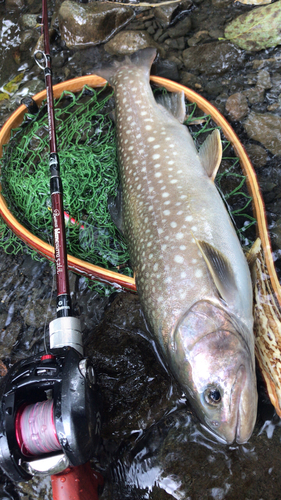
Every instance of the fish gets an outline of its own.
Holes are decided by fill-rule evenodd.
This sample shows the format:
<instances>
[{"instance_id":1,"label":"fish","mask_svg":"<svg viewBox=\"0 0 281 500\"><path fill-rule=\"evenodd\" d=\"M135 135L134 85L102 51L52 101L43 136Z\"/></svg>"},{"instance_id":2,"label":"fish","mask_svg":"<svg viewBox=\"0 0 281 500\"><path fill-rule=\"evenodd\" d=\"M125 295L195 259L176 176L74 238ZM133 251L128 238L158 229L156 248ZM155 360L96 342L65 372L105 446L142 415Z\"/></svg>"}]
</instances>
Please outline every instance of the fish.
<instances>
[{"instance_id":1,"label":"fish","mask_svg":"<svg viewBox=\"0 0 281 500\"><path fill-rule=\"evenodd\" d=\"M156 49L145 48L109 67L93 70L96 74L106 79L115 90L115 112L117 143L121 188L121 228L126 238L142 309L152 334L157 340L164 358L202 423L220 441L228 444L245 442L250 438L256 421L257 403L253 325L253 292L249 267L232 223L214 181L222 156L220 133L217 129L209 135L198 151L188 129L184 124L185 108L183 92L171 95L172 105L168 105L169 97L165 97L160 104L156 102L149 82L151 66L156 56Z\"/></svg>"}]
</instances>

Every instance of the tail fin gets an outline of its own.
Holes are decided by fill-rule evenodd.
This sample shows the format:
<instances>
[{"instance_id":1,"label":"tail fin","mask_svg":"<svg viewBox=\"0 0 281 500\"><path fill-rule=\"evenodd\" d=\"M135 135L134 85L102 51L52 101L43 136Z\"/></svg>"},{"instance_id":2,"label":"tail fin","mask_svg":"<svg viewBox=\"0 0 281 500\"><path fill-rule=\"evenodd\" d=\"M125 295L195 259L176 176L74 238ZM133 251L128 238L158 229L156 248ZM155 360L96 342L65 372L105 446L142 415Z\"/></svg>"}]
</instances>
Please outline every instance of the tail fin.
<instances>
[{"instance_id":1,"label":"tail fin","mask_svg":"<svg viewBox=\"0 0 281 500\"><path fill-rule=\"evenodd\" d=\"M141 49L134 53L130 56L126 56L124 60L120 62L114 60L114 65L107 67L94 68L93 73L106 79L113 87L115 83L114 80L117 72L122 69L127 70L134 68L141 68L146 73L149 79L150 69L152 64L156 56L156 49L151 47Z\"/></svg>"}]
</instances>

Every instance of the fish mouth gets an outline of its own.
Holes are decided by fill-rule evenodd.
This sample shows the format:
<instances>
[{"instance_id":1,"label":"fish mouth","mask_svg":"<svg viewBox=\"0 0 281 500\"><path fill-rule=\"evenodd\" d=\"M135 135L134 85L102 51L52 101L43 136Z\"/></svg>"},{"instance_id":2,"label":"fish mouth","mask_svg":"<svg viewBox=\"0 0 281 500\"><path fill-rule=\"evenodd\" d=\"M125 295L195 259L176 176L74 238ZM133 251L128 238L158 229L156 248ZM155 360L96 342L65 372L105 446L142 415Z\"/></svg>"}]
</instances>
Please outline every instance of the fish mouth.
<instances>
[{"instance_id":1,"label":"fish mouth","mask_svg":"<svg viewBox=\"0 0 281 500\"><path fill-rule=\"evenodd\" d=\"M211 420L207 421L208 429L211 434L216 436L217 439L227 445L231 445L235 442L241 444L245 442L249 439L251 432L246 431L244 421L245 417L242 410L242 401L243 391L246 385L246 369L244 365L240 365L236 373L236 376L230 393L229 403L225 409L225 414L220 424L218 420ZM232 411L235 407L236 411Z\"/></svg>"},{"instance_id":2,"label":"fish mouth","mask_svg":"<svg viewBox=\"0 0 281 500\"><path fill-rule=\"evenodd\" d=\"M246 369L244 365L241 365L238 370L236 376L235 381L232 388L230 402L230 412L233 405L237 405L237 411L235 416L236 420L234 430L234 434L232 442L236 441L238 444L242 444L244 442L248 440L241 437L243 425L242 419L243 415L241 413L241 408L242 394L245 387L246 381Z\"/></svg>"}]
</instances>

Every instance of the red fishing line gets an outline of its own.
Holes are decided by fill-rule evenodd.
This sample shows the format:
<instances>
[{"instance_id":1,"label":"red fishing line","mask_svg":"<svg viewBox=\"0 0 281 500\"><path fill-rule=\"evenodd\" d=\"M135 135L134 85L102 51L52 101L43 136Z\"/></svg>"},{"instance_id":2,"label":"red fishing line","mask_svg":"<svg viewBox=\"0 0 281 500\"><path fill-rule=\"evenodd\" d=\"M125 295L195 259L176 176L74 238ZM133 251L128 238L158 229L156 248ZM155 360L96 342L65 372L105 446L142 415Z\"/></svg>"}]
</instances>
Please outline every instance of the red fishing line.
<instances>
[{"instance_id":1,"label":"red fishing line","mask_svg":"<svg viewBox=\"0 0 281 500\"><path fill-rule=\"evenodd\" d=\"M56 451L61 449L61 446L58 440L54 422L53 409L53 400L48 400L46 401L40 402L20 408L16 417L16 438L23 454L28 455L39 455Z\"/></svg>"}]
</instances>

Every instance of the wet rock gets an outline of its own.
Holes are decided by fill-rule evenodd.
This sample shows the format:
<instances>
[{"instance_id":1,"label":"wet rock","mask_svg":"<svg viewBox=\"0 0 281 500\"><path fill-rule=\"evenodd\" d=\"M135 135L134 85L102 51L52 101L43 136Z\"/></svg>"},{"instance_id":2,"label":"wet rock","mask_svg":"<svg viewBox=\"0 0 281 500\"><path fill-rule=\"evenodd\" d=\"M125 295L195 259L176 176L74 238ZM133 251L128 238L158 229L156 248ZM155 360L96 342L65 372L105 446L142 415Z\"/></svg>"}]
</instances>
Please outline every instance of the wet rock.
<instances>
[{"instance_id":1,"label":"wet rock","mask_svg":"<svg viewBox=\"0 0 281 500\"><path fill-rule=\"evenodd\" d=\"M104 403L104 418L103 437L113 438L120 446L120 440L130 436L132 431L139 429L146 429L161 418L167 409L172 408L181 391L171 378L169 374L157 360L152 345L149 341L150 335L146 327L140 308L138 296L128 293L119 293L110 307L106 310L104 320L95 331L86 347L87 354L92 358L99 377Z\"/></svg>"},{"instance_id":2,"label":"wet rock","mask_svg":"<svg viewBox=\"0 0 281 500\"><path fill-rule=\"evenodd\" d=\"M31 29L36 27L37 23L37 17L39 17L35 14L25 14L21 16L20 23L21 28L25 30L26 29Z\"/></svg>"},{"instance_id":3,"label":"wet rock","mask_svg":"<svg viewBox=\"0 0 281 500\"><path fill-rule=\"evenodd\" d=\"M262 70L258 73L257 80L257 86L258 86L264 89L268 89L272 88L272 85L270 77L270 73L266 70Z\"/></svg>"},{"instance_id":4,"label":"wet rock","mask_svg":"<svg viewBox=\"0 0 281 500\"><path fill-rule=\"evenodd\" d=\"M186 36L191 29L191 21L190 17L185 17L185 18L177 22L177 24L173 27L168 29L168 35L172 38L176 38L182 36Z\"/></svg>"},{"instance_id":5,"label":"wet rock","mask_svg":"<svg viewBox=\"0 0 281 500\"><path fill-rule=\"evenodd\" d=\"M279 110L281 107L281 101L280 103L276 103L272 104L267 107L267 110L271 112L272 110L273 112Z\"/></svg>"},{"instance_id":6,"label":"wet rock","mask_svg":"<svg viewBox=\"0 0 281 500\"><path fill-rule=\"evenodd\" d=\"M245 96L241 93L237 93L232 95L227 99L226 106L226 108L225 108L231 120L235 121L239 121L247 115L249 111L247 100Z\"/></svg>"},{"instance_id":7,"label":"wet rock","mask_svg":"<svg viewBox=\"0 0 281 500\"><path fill-rule=\"evenodd\" d=\"M102 43L107 41L113 36L134 17L134 12L131 8L118 5L117 6L95 2L87 4L77 3L71 0L67 0L62 3L59 12L59 22L60 32L63 40L69 48L84 48L88 46Z\"/></svg>"},{"instance_id":8,"label":"wet rock","mask_svg":"<svg viewBox=\"0 0 281 500\"><path fill-rule=\"evenodd\" d=\"M244 124L244 127L249 137L259 142L265 146L269 151L275 155L280 155L281 151L281 117L270 113L259 113L251 112Z\"/></svg>"},{"instance_id":9,"label":"wet rock","mask_svg":"<svg viewBox=\"0 0 281 500\"><path fill-rule=\"evenodd\" d=\"M224 7L229 5L232 4L232 0L212 0L212 6L218 9L224 8Z\"/></svg>"},{"instance_id":10,"label":"wet rock","mask_svg":"<svg viewBox=\"0 0 281 500\"><path fill-rule=\"evenodd\" d=\"M180 38L176 38L170 39L170 38L165 41L165 47L167 47L167 50L183 50L185 47L185 42L184 37L178 37Z\"/></svg>"},{"instance_id":11,"label":"wet rock","mask_svg":"<svg viewBox=\"0 0 281 500\"><path fill-rule=\"evenodd\" d=\"M225 29L225 37L230 40L241 48L250 51L258 51L266 48L278 46L281 42L281 34L280 30L281 18L281 0L267 6L254 9L247 13L243 14L227 25Z\"/></svg>"},{"instance_id":12,"label":"wet rock","mask_svg":"<svg viewBox=\"0 0 281 500\"><path fill-rule=\"evenodd\" d=\"M257 86L251 89L249 89L243 92L246 97L247 97L250 104L256 104L261 103L264 101L264 97L265 93L264 88L261 87L257 85Z\"/></svg>"},{"instance_id":13,"label":"wet rock","mask_svg":"<svg viewBox=\"0 0 281 500\"><path fill-rule=\"evenodd\" d=\"M210 95L214 97L214 96L216 97L221 93L224 91L224 87L221 82L216 79L217 80L212 80L206 83L204 87L206 92Z\"/></svg>"},{"instance_id":14,"label":"wet rock","mask_svg":"<svg viewBox=\"0 0 281 500\"><path fill-rule=\"evenodd\" d=\"M183 58L186 69L192 71L190 72L205 73L210 75L217 74L224 74L229 70L238 67L242 64L244 57L242 52L229 42L211 42L211 43L199 45L200 46L191 47L183 51Z\"/></svg>"},{"instance_id":15,"label":"wet rock","mask_svg":"<svg viewBox=\"0 0 281 500\"><path fill-rule=\"evenodd\" d=\"M178 3L174 3L167 5L162 5L154 9L154 15L157 22L164 28L168 27L172 20L175 20L178 14L180 15L182 11L185 11L189 9L192 4L193 3L189 0L185 0L184 2Z\"/></svg>"},{"instance_id":16,"label":"wet rock","mask_svg":"<svg viewBox=\"0 0 281 500\"><path fill-rule=\"evenodd\" d=\"M154 74L175 81L179 81L179 74L176 62L168 59L159 59L154 65Z\"/></svg>"},{"instance_id":17,"label":"wet rock","mask_svg":"<svg viewBox=\"0 0 281 500\"><path fill-rule=\"evenodd\" d=\"M158 40L163 33L163 29L161 28L159 28L156 32L154 36L154 40L157 41L158 41Z\"/></svg>"},{"instance_id":18,"label":"wet rock","mask_svg":"<svg viewBox=\"0 0 281 500\"><path fill-rule=\"evenodd\" d=\"M255 168L260 168L266 165L266 164L268 160L268 155L265 149L260 146L256 144L248 144L246 147L247 154L248 154L252 163Z\"/></svg>"},{"instance_id":19,"label":"wet rock","mask_svg":"<svg viewBox=\"0 0 281 500\"><path fill-rule=\"evenodd\" d=\"M201 85L201 82L198 76L193 75L193 74L188 72L182 71L180 75L180 83L183 85L192 89L198 89L198 85L202 86Z\"/></svg>"},{"instance_id":20,"label":"wet rock","mask_svg":"<svg viewBox=\"0 0 281 500\"><path fill-rule=\"evenodd\" d=\"M148 47L156 47L160 54L164 55L164 51L162 47L160 47L146 31L134 31L124 30L116 35L110 41L106 43L104 47L107 52L112 55L127 55L132 53L140 49Z\"/></svg>"},{"instance_id":21,"label":"wet rock","mask_svg":"<svg viewBox=\"0 0 281 500\"><path fill-rule=\"evenodd\" d=\"M40 300L36 300L36 296L33 302L28 301L27 305L22 312L23 319L27 325L34 328L38 328L42 326L42 321L48 324L55 318L54 312L54 308L55 304L53 300L52 307L50 307L50 299Z\"/></svg>"},{"instance_id":22,"label":"wet rock","mask_svg":"<svg viewBox=\"0 0 281 500\"><path fill-rule=\"evenodd\" d=\"M35 41L36 42L38 38L38 33L34 30L29 29L24 31L23 31L20 36L21 40L20 49L21 52L23 52L33 47Z\"/></svg>"},{"instance_id":23,"label":"wet rock","mask_svg":"<svg viewBox=\"0 0 281 500\"><path fill-rule=\"evenodd\" d=\"M208 31L205 30L197 32L193 37L192 37L188 39L188 46L192 47L197 45L201 42L206 41L211 38L210 37Z\"/></svg>"},{"instance_id":24,"label":"wet rock","mask_svg":"<svg viewBox=\"0 0 281 500\"><path fill-rule=\"evenodd\" d=\"M281 219L279 218L275 223L273 228L271 228L270 233L272 243L275 248L281 249Z\"/></svg>"},{"instance_id":25,"label":"wet rock","mask_svg":"<svg viewBox=\"0 0 281 500\"><path fill-rule=\"evenodd\" d=\"M3 357L9 356L12 350L16 344L18 337L22 328L22 323L18 320L11 323L5 328L0 331L0 357L5 358Z\"/></svg>"},{"instance_id":26,"label":"wet rock","mask_svg":"<svg viewBox=\"0 0 281 500\"><path fill-rule=\"evenodd\" d=\"M24 0L6 0L5 5L7 11L15 11L23 9L25 7L25 3Z\"/></svg>"}]
</instances>

